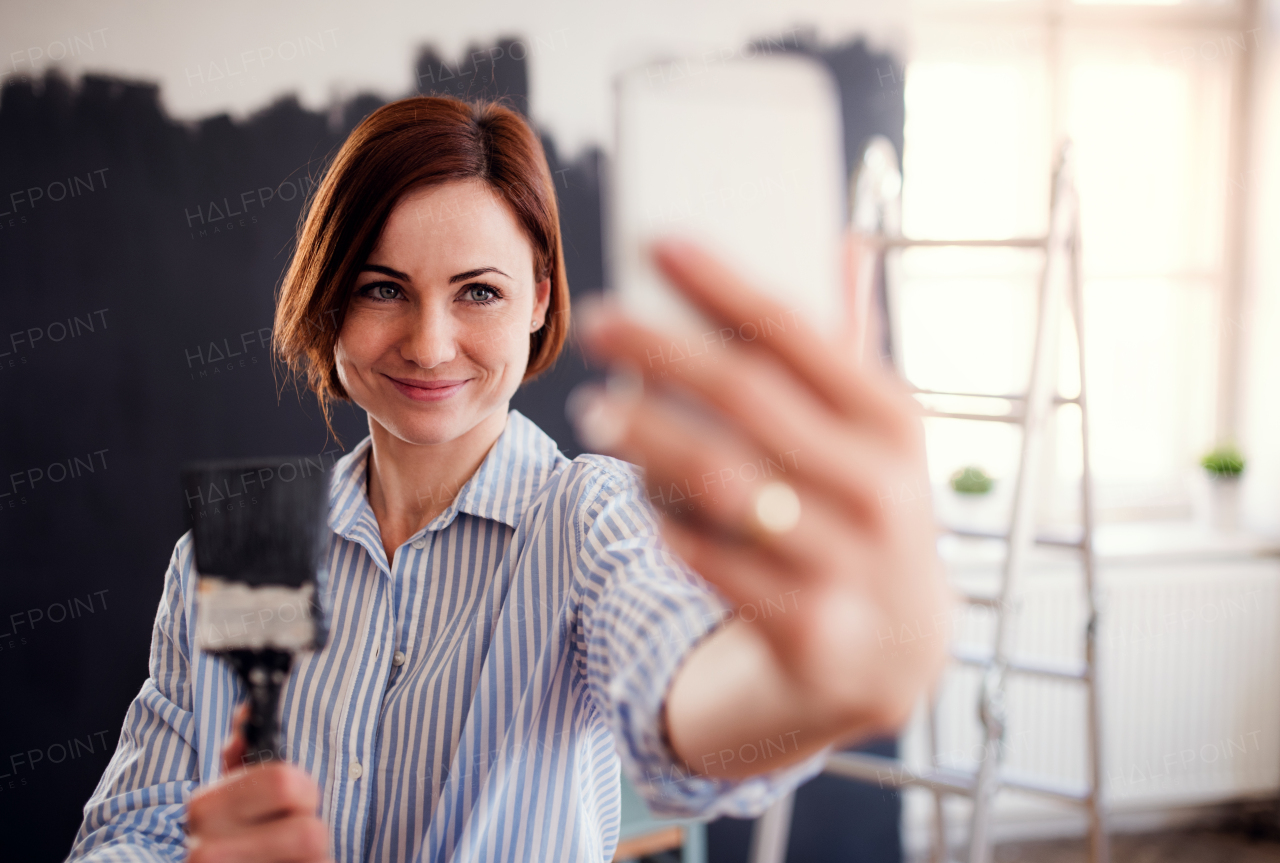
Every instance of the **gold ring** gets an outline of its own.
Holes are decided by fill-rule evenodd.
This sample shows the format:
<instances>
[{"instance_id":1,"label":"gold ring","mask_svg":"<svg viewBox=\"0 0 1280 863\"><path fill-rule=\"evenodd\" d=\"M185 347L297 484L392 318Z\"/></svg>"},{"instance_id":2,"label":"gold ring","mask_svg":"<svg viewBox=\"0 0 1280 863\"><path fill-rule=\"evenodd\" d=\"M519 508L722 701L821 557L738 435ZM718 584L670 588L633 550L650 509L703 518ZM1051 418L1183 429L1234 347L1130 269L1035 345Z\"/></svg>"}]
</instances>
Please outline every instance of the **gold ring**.
<instances>
[{"instance_id":1,"label":"gold ring","mask_svg":"<svg viewBox=\"0 0 1280 863\"><path fill-rule=\"evenodd\" d=\"M789 532L799 523L801 510L799 497L793 486L781 480L772 480L759 487L752 496L747 520L748 526L747 533L757 540L776 538Z\"/></svg>"}]
</instances>

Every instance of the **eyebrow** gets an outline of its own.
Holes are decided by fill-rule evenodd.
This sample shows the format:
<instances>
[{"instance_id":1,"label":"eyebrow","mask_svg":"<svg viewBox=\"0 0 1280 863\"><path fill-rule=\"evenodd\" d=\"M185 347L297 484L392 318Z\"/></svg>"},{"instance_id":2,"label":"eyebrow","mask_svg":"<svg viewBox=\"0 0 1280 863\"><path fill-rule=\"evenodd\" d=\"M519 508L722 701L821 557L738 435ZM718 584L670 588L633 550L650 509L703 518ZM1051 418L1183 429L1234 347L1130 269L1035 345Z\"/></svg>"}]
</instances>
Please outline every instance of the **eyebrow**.
<instances>
[{"instance_id":1,"label":"eyebrow","mask_svg":"<svg viewBox=\"0 0 1280 863\"><path fill-rule=\"evenodd\" d=\"M496 273L508 278L511 278L506 273L495 267L490 266L486 266L460 273L450 278L449 283L453 284L458 282L465 281L486 273Z\"/></svg>"},{"instance_id":2,"label":"eyebrow","mask_svg":"<svg viewBox=\"0 0 1280 863\"><path fill-rule=\"evenodd\" d=\"M361 267L361 272L368 271L376 272L393 277L406 282L412 282L407 274L385 266L370 264L366 264Z\"/></svg>"},{"instance_id":3,"label":"eyebrow","mask_svg":"<svg viewBox=\"0 0 1280 863\"><path fill-rule=\"evenodd\" d=\"M486 266L467 271L453 276L449 280L449 284L465 281L486 273L496 273L509 278L511 277L503 271L493 266ZM360 271L374 271L407 282L413 282L407 274L386 266L371 264L365 264Z\"/></svg>"}]
</instances>

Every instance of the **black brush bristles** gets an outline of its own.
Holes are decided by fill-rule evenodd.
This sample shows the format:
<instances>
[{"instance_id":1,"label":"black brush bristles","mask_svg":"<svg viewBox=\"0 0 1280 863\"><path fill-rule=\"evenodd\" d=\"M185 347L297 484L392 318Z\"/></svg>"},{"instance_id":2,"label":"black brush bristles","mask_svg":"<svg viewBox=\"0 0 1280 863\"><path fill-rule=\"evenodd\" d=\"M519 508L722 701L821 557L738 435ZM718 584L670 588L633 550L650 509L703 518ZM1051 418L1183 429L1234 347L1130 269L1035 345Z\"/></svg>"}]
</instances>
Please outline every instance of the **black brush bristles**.
<instances>
[{"instance_id":1,"label":"black brush bristles","mask_svg":"<svg viewBox=\"0 0 1280 863\"><path fill-rule=\"evenodd\" d=\"M251 711L245 724L246 764L280 757L277 716L279 695L297 652L322 649L327 640L326 567L329 471L323 464L306 457L192 463L183 468L181 480L188 522L193 531L195 560L198 575L194 621L194 642L200 650L220 655L233 666L245 684Z\"/></svg>"},{"instance_id":2,"label":"black brush bristles","mask_svg":"<svg viewBox=\"0 0 1280 863\"><path fill-rule=\"evenodd\" d=\"M195 534L196 563L200 573L253 585L269 584L296 587L316 578L322 563L326 526L329 474L327 468L303 457L195 463L183 468L182 482L188 521Z\"/></svg>"}]
</instances>

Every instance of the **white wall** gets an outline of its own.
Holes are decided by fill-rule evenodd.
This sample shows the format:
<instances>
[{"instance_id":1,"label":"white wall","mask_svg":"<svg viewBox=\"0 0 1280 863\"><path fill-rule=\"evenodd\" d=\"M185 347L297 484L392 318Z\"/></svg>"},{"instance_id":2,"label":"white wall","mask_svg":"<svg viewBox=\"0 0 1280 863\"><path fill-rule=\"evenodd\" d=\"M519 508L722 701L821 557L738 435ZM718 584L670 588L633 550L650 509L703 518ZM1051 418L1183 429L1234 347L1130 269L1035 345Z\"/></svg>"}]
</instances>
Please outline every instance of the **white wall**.
<instances>
[{"instance_id":1,"label":"white wall","mask_svg":"<svg viewBox=\"0 0 1280 863\"><path fill-rule=\"evenodd\" d=\"M192 118L224 111L240 116L284 93L294 91L309 108L324 106L333 95L368 90L392 98L413 90L413 63L419 46L430 42L447 58L458 58L471 42L486 44L502 36L526 39L530 64L532 112L570 154L588 142L608 143L610 78L617 69L654 59L654 54L732 53L748 40L798 27L813 27L825 42L867 33L880 48L904 44L906 4L873 0L785 0L778 2L647 0L643 3L582 0L500 0L488 3L433 0L330 0L326 2L230 0L207 4L174 3L169 0L42 0L7 3L0 32L0 75L42 73L51 55L67 54L60 64L71 73L89 70L160 81L165 104L177 117ZM212 83L213 65L227 76Z\"/></svg>"}]
</instances>

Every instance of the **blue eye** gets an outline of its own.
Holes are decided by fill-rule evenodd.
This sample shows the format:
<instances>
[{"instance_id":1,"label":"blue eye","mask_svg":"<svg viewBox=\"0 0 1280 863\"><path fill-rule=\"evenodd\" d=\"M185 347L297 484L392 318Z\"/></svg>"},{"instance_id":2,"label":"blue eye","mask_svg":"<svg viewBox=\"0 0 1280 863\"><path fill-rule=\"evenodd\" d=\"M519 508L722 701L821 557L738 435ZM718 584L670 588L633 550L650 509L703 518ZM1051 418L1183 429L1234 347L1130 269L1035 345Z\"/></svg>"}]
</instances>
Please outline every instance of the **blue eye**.
<instances>
[{"instance_id":1,"label":"blue eye","mask_svg":"<svg viewBox=\"0 0 1280 863\"><path fill-rule=\"evenodd\" d=\"M387 282L380 282L363 286L358 291L362 295L378 301L392 301L402 298L402 294L401 290L397 285Z\"/></svg>"},{"instance_id":2,"label":"blue eye","mask_svg":"<svg viewBox=\"0 0 1280 863\"><path fill-rule=\"evenodd\" d=\"M466 288L464 295L467 299L478 304L488 304L493 302L501 296L496 289L486 285L473 285Z\"/></svg>"}]
</instances>

